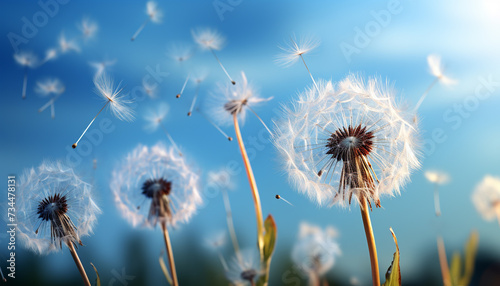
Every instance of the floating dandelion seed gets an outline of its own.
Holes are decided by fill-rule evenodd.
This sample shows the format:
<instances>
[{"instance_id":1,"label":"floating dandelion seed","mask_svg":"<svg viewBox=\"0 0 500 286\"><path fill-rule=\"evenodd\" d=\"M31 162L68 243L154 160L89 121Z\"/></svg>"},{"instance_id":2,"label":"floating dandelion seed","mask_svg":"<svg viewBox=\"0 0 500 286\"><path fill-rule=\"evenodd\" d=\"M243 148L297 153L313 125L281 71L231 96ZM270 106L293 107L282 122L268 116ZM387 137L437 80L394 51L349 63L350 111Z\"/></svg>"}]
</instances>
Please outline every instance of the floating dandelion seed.
<instances>
[{"instance_id":1,"label":"floating dandelion seed","mask_svg":"<svg viewBox=\"0 0 500 286\"><path fill-rule=\"evenodd\" d=\"M55 108L54 106L55 102L65 90L65 87L59 79L48 79L44 81L38 81L35 91L43 96L47 96L53 94L54 94L52 98L44 105L37 112L43 112L47 107L51 106L51 118L54 119L55 117Z\"/></svg>"},{"instance_id":2,"label":"floating dandelion seed","mask_svg":"<svg viewBox=\"0 0 500 286\"><path fill-rule=\"evenodd\" d=\"M281 200L285 202L291 206L293 206L293 204L292 204L287 200L278 194L275 196L276 199Z\"/></svg>"},{"instance_id":3,"label":"floating dandelion seed","mask_svg":"<svg viewBox=\"0 0 500 286\"><path fill-rule=\"evenodd\" d=\"M81 22L77 25L78 29L82 32L82 35L84 39L89 39L95 36L96 33L98 29L98 27L97 23L93 21L88 18L83 18Z\"/></svg>"},{"instance_id":4,"label":"floating dandelion seed","mask_svg":"<svg viewBox=\"0 0 500 286\"><path fill-rule=\"evenodd\" d=\"M180 43L174 43L167 48L167 56L175 61L179 62L181 64L189 59L193 56L194 52L194 50L192 46L186 44Z\"/></svg>"},{"instance_id":5,"label":"floating dandelion seed","mask_svg":"<svg viewBox=\"0 0 500 286\"><path fill-rule=\"evenodd\" d=\"M76 42L77 41L71 40L68 41L65 36L62 32L59 38L59 49L61 52L62 53L66 53L71 51L80 52L80 49Z\"/></svg>"},{"instance_id":6,"label":"floating dandelion seed","mask_svg":"<svg viewBox=\"0 0 500 286\"><path fill-rule=\"evenodd\" d=\"M103 60L105 61L97 62L89 62L89 65L94 68L95 68L95 77L101 76L102 74L106 72L106 68L111 66L115 64L116 62L116 60Z\"/></svg>"},{"instance_id":7,"label":"floating dandelion seed","mask_svg":"<svg viewBox=\"0 0 500 286\"><path fill-rule=\"evenodd\" d=\"M308 67L303 57L303 55L315 49L319 45L319 41L311 37L307 38L303 38L298 41L294 37L290 37L290 41L286 47L280 46L279 48L285 52L277 57L276 62L284 66L290 66L297 62L299 58L301 59L308 72L315 87L319 91L317 84Z\"/></svg>"},{"instance_id":8,"label":"floating dandelion seed","mask_svg":"<svg viewBox=\"0 0 500 286\"><path fill-rule=\"evenodd\" d=\"M448 77L444 73L444 68L441 62L441 57L438 55L432 54L427 57L428 64L431 73L435 78L433 81L424 92L417 103L415 107L415 113L423 102L430 91L436 83L440 82L445 85L449 85L456 84L457 81Z\"/></svg>"},{"instance_id":9,"label":"floating dandelion seed","mask_svg":"<svg viewBox=\"0 0 500 286\"><path fill-rule=\"evenodd\" d=\"M96 88L96 92L106 101L105 105L103 106L97 114L92 120L84 131L78 139L71 147L76 148L78 143L98 116L108 104L114 116L121 120L131 122L134 118L134 114L132 109L128 105L132 101L125 99L125 95L122 94L122 89L119 84L116 88L114 88L112 79L108 77L104 74L94 77L94 84Z\"/></svg>"},{"instance_id":10,"label":"floating dandelion seed","mask_svg":"<svg viewBox=\"0 0 500 286\"><path fill-rule=\"evenodd\" d=\"M214 30L207 28L199 28L196 30L192 30L191 32L194 40L202 49L206 49L210 50L219 64L223 71L226 75L233 85L237 84L230 76L214 51L222 49L223 45L224 45L225 41L224 37L218 32Z\"/></svg>"},{"instance_id":11,"label":"floating dandelion seed","mask_svg":"<svg viewBox=\"0 0 500 286\"><path fill-rule=\"evenodd\" d=\"M196 85L195 94L191 103L189 111L188 110L187 116L191 116L199 94L199 91L201 83L203 82L206 77L206 73L200 73L200 74L194 77L193 78L192 80L195 84Z\"/></svg>"},{"instance_id":12,"label":"floating dandelion seed","mask_svg":"<svg viewBox=\"0 0 500 286\"><path fill-rule=\"evenodd\" d=\"M189 72L185 80L180 92L176 95L176 98L180 98L182 94L183 93L188 81L190 77L190 73Z\"/></svg>"},{"instance_id":13,"label":"floating dandelion seed","mask_svg":"<svg viewBox=\"0 0 500 286\"><path fill-rule=\"evenodd\" d=\"M373 283L380 283L374 236L370 220L368 206L371 210L372 202L380 208L380 195L392 196L399 193L401 188L409 179L410 173L419 166L418 154L417 127L412 119L413 114L397 107L393 91L375 79L369 79L366 84L358 77L351 75L339 83L335 91L331 82L319 82L318 89L314 87L301 94L292 107L284 109L284 118L276 122L274 142L282 158L284 168L288 174L289 181L295 185L299 191L308 195L310 199L320 204L328 203L341 205L350 204L353 197L360 205L372 263Z\"/></svg>"},{"instance_id":14,"label":"floating dandelion seed","mask_svg":"<svg viewBox=\"0 0 500 286\"><path fill-rule=\"evenodd\" d=\"M228 141L232 141L233 139L233 138L229 136L216 124L207 116L202 112L198 109L196 109L211 125L217 129L219 133L223 135Z\"/></svg>"},{"instance_id":15,"label":"floating dandelion seed","mask_svg":"<svg viewBox=\"0 0 500 286\"><path fill-rule=\"evenodd\" d=\"M149 83L146 79L146 77L145 77L142 82L142 83L144 90L149 97L152 98L156 98L157 94L157 89L158 85L156 82L152 84Z\"/></svg>"},{"instance_id":16,"label":"floating dandelion seed","mask_svg":"<svg viewBox=\"0 0 500 286\"><path fill-rule=\"evenodd\" d=\"M18 235L28 248L39 254L44 254L60 250L63 244L67 245L72 255L86 285L91 285L76 252L75 247L82 245L81 238L91 234L98 216L101 212L92 198L92 187L77 176L71 168L67 167L60 162L44 162L37 168L26 169L20 180L19 191L16 202L18 208L17 221Z\"/></svg>"},{"instance_id":17,"label":"floating dandelion seed","mask_svg":"<svg viewBox=\"0 0 500 286\"><path fill-rule=\"evenodd\" d=\"M439 186L444 184L448 182L450 178L449 179L449 175L443 172L439 171L435 171L429 170L424 173L425 176L427 180L434 184L435 188L434 189L434 198L435 212L436 216L440 216L441 214L439 198Z\"/></svg>"},{"instance_id":18,"label":"floating dandelion seed","mask_svg":"<svg viewBox=\"0 0 500 286\"><path fill-rule=\"evenodd\" d=\"M27 72L28 68L34 68L36 67L38 63L38 59L37 58L33 53L29 52L21 52L14 54L14 58L17 63L24 67L24 75L22 93L22 98L24 99L26 98L27 80Z\"/></svg>"},{"instance_id":19,"label":"floating dandelion seed","mask_svg":"<svg viewBox=\"0 0 500 286\"><path fill-rule=\"evenodd\" d=\"M158 127L161 127L168 139L172 145L176 150L181 157L182 153L162 122L168 113L170 107L165 103L160 103L156 110L152 110L148 111L144 118L149 123L146 125L146 129L151 132L156 131Z\"/></svg>"},{"instance_id":20,"label":"floating dandelion seed","mask_svg":"<svg viewBox=\"0 0 500 286\"><path fill-rule=\"evenodd\" d=\"M296 266L308 276L310 285L320 285L321 277L333 267L337 258L341 253L340 247L337 241L338 231L330 225L324 230L316 226L304 222L300 224L300 228L298 238L292 250L292 259Z\"/></svg>"},{"instance_id":21,"label":"floating dandelion seed","mask_svg":"<svg viewBox=\"0 0 500 286\"><path fill-rule=\"evenodd\" d=\"M252 250L247 249L242 251L241 252L241 259L238 255L233 257L226 272L226 277L232 284L237 285L248 285L255 286L257 279L262 272L259 263L259 258L257 253Z\"/></svg>"},{"instance_id":22,"label":"floating dandelion seed","mask_svg":"<svg viewBox=\"0 0 500 286\"><path fill-rule=\"evenodd\" d=\"M46 51L46 53L44 59L41 61L40 66L46 63L47 62L57 58L58 54L58 52L56 48L51 48Z\"/></svg>"},{"instance_id":23,"label":"floating dandelion seed","mask_svg":"<svg viewBox=\"0 0 500 286\"><path fill-rule=\"evenodd\" d=\"M224 271L228 271L228 266L226 261L222 254L220 249L226 244L227 238L226 233L221 231L211 236L206 240L206 244L208 245L210 249L216 251L222 266L223 266L224 270Z\"/></svg>"},{"instance_id":24,"label":"floating dandelion seed","mask_svg":"<svg viewBox=\"0 0 500 286\"><path fill-rule=\"evenodd\" d=\"M110 187L114 195L116 205L123 217L134 226L140 225L147 227L154 227L159 221L163 232L173 279L174 285L178 285L172 251L167 226L174 226L181 221L187 223L202 201L198 185L199 178L195 171L188 165L183 157L179 156L174 148L166 148L160 143L152 147L148 147L140 145L127 155L123 163L114 170L111 178Z\"/></svg>"},{"instance_id":25,"label":"floating dandelion seed","mask_svg":"<svg viewBox=\"0 0 500 286\"><path fill-rule=\"evenodd\" d=\"M477 210L482 216L486 220L491 221L496 217L500 225L500 178L489 175L486 175L480 183L476 187L472 195L472 200Z\"/></svg>"},{"instance_id":26,"label":"floating dandelion seed","mask_svg":"<svg viewBox=\"0 0 500 286\"><path fill-rule=\"evenodd\" d=\"M134 41L144 28L149 21L151 21L154 23L160 23L162 19L163 15L162 11L157 7L157 3L153 1L148 1L146 7L146 13L148 17L131 38L131 41Z\"/></svg>"}]
</instances>

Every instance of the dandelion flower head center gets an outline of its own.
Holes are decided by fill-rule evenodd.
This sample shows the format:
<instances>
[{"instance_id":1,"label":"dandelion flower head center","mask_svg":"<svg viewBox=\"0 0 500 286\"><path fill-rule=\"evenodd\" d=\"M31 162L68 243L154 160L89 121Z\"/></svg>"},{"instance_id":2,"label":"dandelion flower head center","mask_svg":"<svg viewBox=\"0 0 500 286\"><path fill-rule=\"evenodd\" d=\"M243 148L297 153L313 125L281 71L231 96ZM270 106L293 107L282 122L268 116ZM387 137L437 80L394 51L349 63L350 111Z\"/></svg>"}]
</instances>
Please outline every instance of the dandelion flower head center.
<instances>
[{"instance_id":1,"label":"dandelion flower head center","mask_svg":"<svg viewBox=\"0 0 500 286\"><path fill-rule=\"evenodd\" d=\"M373 140L374 136L372 132L367 130L367 128L360 125L354 127L350 126L347 128L344 127L337 130L327 139L327 145L326 143L327 150L326 154L332 155L332 159L345 161L349 161L361 156L366 156L373 150Z\"/></svg>"},{"instance_id":2,"label":"dandelion flower head center","mask_svg":"<svg viewBox=\"0 0 500 286\"><path fill-rule=\"evenodd\" d=\"M247 281L252 282L257 275L257 271L253 269L250 269L242 271L240 275L242 279Z\"/></svg>"},{"instance_id":3,"label":"dandelion flower head center","mask_svg":"<svg viewBox=\"0 0 500 286\"><path fill-rule=\"evenodd\" d=\"M232 115L240 113L240 112L242 109L242 107L248 103L248 101L245 97L245 99L239 100L231 100L224 104L224 109Z\"/></svg>"},{"instance_id":4,"label":"dandelion flower head center","mask_svg":"<svg viewBox=\"0 0 500 286\"><path fill-rule=\"evenodd\" d=\"M160 197L164 195L166 196L170 194L171 190L171 182L168 181L162 178L158 178L160 179L149 179L145 181L142 187L142 194L149 198L153 199L157 197Z\"/></svg>"},{"instance_id":5,"label":"dandelion flower head center","mask_svg":"<svg viewBox=\"0 0 500 286\"><path fill-rule=\"evenodd\" d=\"M59 194L55 194L46 198L40 202L38 206L37 213L40 219L44 221L53 221L59 216L64 215L68 211L68 207L67 200L65 196Z\"/></svg>"}]
</instances>

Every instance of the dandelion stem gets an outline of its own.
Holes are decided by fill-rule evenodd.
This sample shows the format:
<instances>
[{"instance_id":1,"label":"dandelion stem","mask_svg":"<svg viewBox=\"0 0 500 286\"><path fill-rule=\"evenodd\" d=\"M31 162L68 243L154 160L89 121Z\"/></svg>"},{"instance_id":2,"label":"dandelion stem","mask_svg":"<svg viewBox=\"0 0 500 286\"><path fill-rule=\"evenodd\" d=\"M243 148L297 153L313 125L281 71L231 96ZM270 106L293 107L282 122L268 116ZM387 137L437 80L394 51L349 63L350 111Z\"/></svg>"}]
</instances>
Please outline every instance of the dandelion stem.
<instances>
[{"instance_id":1,"label":"dandelion stem","mask_svg":"<svg viewBox=\"0 0 500 286\"><path fill-rule=\"evenodd\" d=\"M230 76L221 62L217 56L215 52L211 47L210 49L211 51L214 56L218 62L224 72L233 85L237 84L236 83Z\"/></svg>"},{"instance_id":2,"label":"dandelion stem","mask_svg":"<svg viewBox=\"0 0 500 286\"><path fill-rule=\"evenodd\" d=\"M372 227L369 213L369 209L367 205L367 200L365 197L361 197L360 202L361 213L367 241L370 256L373 286L380 286L380 278L378 262L376 247L375 240Z\"/></svg>"},{"instance_id":3,"label":"dandelion stem","mask_svg":"<svg viewBox=\"0 0 500 286\"><path fill-rule=\"evenodd\" d=\"M52 98L44 105L38 110L38 112L42 112L48 107L54 103L57 98L58 100L58 97L62 94L59 94L57 95Z\"/></svg>"},{"instance_id":4,"label":"dandelion stem","mask_svg":"<svg viewBox=\"0 0 500 286\"><path fill-rule=\"evenodd\" d=\"M180 150L178 146L173 139L161 121L160 120L159 124L162 128L168 139L173 146L179 154L181 156L182 156L182 152Z\"/></svg>"},{"instance_id":5,"label":"dandelion stem","mask_svg":"<svg viewBox=\"0 0 500 286\"><path fill-rule=\"evenodd\" d=\"M435 184L434 192L434 196L435 212L436 216L440 216L441 215L440 204L439 195L438 186L439 185Z\"/></svg>"},{"instance_id":6,"label":"dandelion stem","mask_svg":"<svg viewBox=\"0 0 500 286\"><path fill-rule=\"evenodd\" d=\"M51 108L51 118L54 119L55 117L55 107L53 101L51 105L50 104Z\"/></svg>"},{"instance_id":7,"label":"dandelion stem","mask_svg":"<svg viewBox=\"0 0 500 286\"><path fill-rule=\"evenodd\" d=\"M443 285L446 286L451 286L450 272L446 255L444 243L442 237L438 237L437 240L439 259L442 275L443 281Z\"/></svg>"},{"instance_id":8,"label":"dandelion stem","mask_svg":"<svg viewBox=\"0 0 500 286\"><path fill-rule=\"evenodd\" d=\"M90 282L83 266L76 251L72 242L68 242L66 243L74 260L77 267L81 275L85 285L87 286L91 286Z\"/></svg>"},{"instance_id":9,"label":"dandelion stem","mask_svg":"<svg viewBox=\"0 0 500 286\"><path fill-rule=\"evenodd\" d=\"M236 234L233 221L231 208L228 194L226 189L222 187L222 192L223 198L226 214L226 218L229 231L234 249L237 257L240 262L242 261L241 253L240 252L239 245Z\"/></svg>"},{"instance_id":10,"label":"dandelion stem","mask_svg":"<svg viewBox=\"0 0 500 286\"><path fill-rule=\"evenodd\" d=\"M193 109L197 100L198 95L199 93L200 83L197 83L195 94L195 95L192 101L188 114L188 116L191 116Z\"/></svg>"},{"instance_id":11,"label":"dandelion stem","mask_svg":"<svg viewBox=\"0 0 500 286\"><path fill-rule=\"evenodd\" d=\"M167 251L167 255L170 267L171 273L171 275L173 282L172 286L178 286L177 274L176 271L173 253L171 245L167 227L165 222L162 222L161 224L165 242L166 247Z\"/></svg>"},{"instance_id":12,"label":"dandelion stem","mask_svg":"<svg viewBox=\"0 0 500 286\"><path fill-rule=\"evenodd\" d=\"M7 282L6 278L5 278L2 270L0 268L0 273L1 279L5 282Z\"/></svg>"},{"instance_id":13,"label":"dandelion stem","mask_svg":"<svg viewBox=\"0 0 500 286\"><path fill-rule=\"evenodd\" d=\"M500 203L498 202L497 202L494 207L495 209L495 210L497 217L498 222L500 225Z\"/></svg>"},{"instance_id":14,"label":"dandelion stem","mask_svg":"<svg viewBox=\"0 0 500 286\"><path fill-rule=\"evenodd\" d=\"M179 94L176 95L176 98L180 98L180 97L184 91L185 88L190 77L190 73L188 73L188 74L185 81Z\"/></svg>"},{"instance_id":15,"label":"dandelion stem","mask_svg":"<svg viewBox=\"0 0 500 286\"><path fill-rule=\"evenodd\" d=\"M234 140L233 139L233 138L229 136L218 126L208 117L203 113L197 109L208 122L213 126L224 136L230 141Z\"/></svg>"},{"instance_id":16,"label":"dandelion stem","mask_svg":"<svg viewBox=\"0 0 500 286\"><path fill-rule=\"evenodd\" d=\"M218 256L225 271L228 271L228 266L226 261L222 255L220 251L217 251Z\"/></svg>"},{"instance_id":17,"label":"dandelion stem","mask_svg":"<svg viewBox=\"0 0 500 286\"><path fill-rule=\"evenodd\" d=\"M437 76L434 80L428 87L424 92L417 103L414 109L414 111L415 113L423 102L426 97L435 84L439 81L439 78Z\"/></svg>"},{"instance_id":18,"label":"dandelion stem","mask_svg":"<svg viewBox=\"0 0 500 286\"><path fill-rule=\"evenodd\" d=\"M264 229L262 212L259 194L254 176L246 150L244 145L239 126L237 117L237 113L234 113L233 116L234 127L240 150L243 159L253 198L255 211L256 215L257 225L257 231L258 247L262 264L264 256L263 252L264 248Z\"/></svg>"},{"instance_id":19,"label":"dandelion stem","mask_svg":"<svg viewBox=\"0 0 500 286\"><path fill-rule=\"evenodd\" d=\"M25 99L26 97L27 81L27 67L25 67L24 72L24 76L22 92L22 99Z\"/></svg>"},{"instance_id":20,"label":"dandelion stem","mask_svg":"<svg viewBox=\"0 0 500 286\"><path fill-rule=\"evenodd\" d=\"M97 117L108 104L109 104L110 100L109 99L106 103L97 114L92 120L84 131L76 142L72 145L73 149L77 147L77 145L81 139L87 131L89 128L93 123Z\"/></svg>"},{"instance_id":21,"label":"dandelion stem","mask_svg":"<svg viewBox=\"0 0 500 286\"><path fill-rule=\"evenodd\" d=\"M300 54L300 56L308 72L315 87L319 94L319 92L320 92L316 82L309 69L304 59L302 54Z\"/></svg>"},{"instance_id":22,"label":"dandelion stem","mask_svg":"<svg viewBox=\"0 0 500 286\"><path fill-rule=\"evenodd\" d=\"M150 18L147 18L144 22L135 33L135 34L132 36L131 41L134 41L139 34L144 28L148 22L149 22Z\"/></svg>"}]
</instances>

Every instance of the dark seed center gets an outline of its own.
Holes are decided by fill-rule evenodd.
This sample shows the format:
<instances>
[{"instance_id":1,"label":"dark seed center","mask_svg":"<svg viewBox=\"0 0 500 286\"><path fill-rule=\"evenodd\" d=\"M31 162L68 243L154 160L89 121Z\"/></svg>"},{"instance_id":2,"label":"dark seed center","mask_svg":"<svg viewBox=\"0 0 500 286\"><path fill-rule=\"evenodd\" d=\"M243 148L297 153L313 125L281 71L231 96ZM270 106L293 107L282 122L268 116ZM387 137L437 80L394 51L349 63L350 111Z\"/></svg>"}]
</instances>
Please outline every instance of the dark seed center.
<instances>
[{"instance_id":1,"label":"dark seed center","mask_svg":"<svg viewBox=\"0 0 500 286\"><path fill-rule=\"evenodd\" d=\"M38 218L39 218L45 221L52 221L56 217L65 214L68 210L67 198L63 195L57 194L48 197L41 201L38 206L37 210Z\"/></svg>"},{"instance_id":2,"label":"dark seed center","mask_svg":"<svg viewBox=\"0 0 500 286\"><path fill-rule=\"evenodd\" d=\"M142 187L142 194L149 198L153 198L158 197L164 195L169 195L171 191L171 182L168 181L162 178L158 178L160 179L149 179L145 181Z\"/></svg>"},{"instance_id":3,"label":"dark seed center","mask_svg":"<svg viewBox=\"0 0 500 286\"><path fill-rule=\"evenodd\" d=\"M243 280L250 281L250 282L254 280L254 279L257 275L257 274L256 270L252 269L247 269L249 270L242 271L240 275Z\"/></svg>"},{"instance_id":4,"label":"dark seed center","mask_svg":"<svg viewBox=\"0 0 500 286\"><path fill-rule=\"evenodd\" d=\"M360 156L367 156L373 149L373 140L374 136L372 132L367 130L367 128L360 125L354 127L350 126L346 128L344 127L337 130L327 139L327 154L331 155L333 159L345 161L353 160Z\"/></svg>"}]
</instances>

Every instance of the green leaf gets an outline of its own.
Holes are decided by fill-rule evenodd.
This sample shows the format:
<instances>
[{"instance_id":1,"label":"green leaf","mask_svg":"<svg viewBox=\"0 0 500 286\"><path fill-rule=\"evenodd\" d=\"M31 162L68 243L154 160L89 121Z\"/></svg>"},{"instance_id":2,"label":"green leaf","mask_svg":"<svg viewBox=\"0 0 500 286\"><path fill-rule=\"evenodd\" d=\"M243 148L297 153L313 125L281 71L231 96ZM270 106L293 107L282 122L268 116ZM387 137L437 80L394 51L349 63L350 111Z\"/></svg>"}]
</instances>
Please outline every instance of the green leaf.
<instances>
[{"instance_id":1,"label":"green leaf","mask_svg":"<svg viewBox=\"0 0 500 286\"><path fill-rule=\"evenodd\" d=\"M479 235L477 231L473 231L470 236L468 241L465 247L465 258L464 256L465 266L464 273L459 282L459 285L469 285L471 279L473 275L474 269L474 265L476 257L479 239Z\"/></svg>"},{"instance_id":2,"label":"green leaf","mask_svg":"<svg viewBox=\"0 0 500 286\"><path fill-rule=\"evenodd\" d=\"M96 274L96 286L101 286L101 283L98 271L97 270L93 263L90 263L92 266Z\"/></svg>"},{"instance_id":3,"label":"green leaf","mask_svg":"<svg viewBox=\"0 0 500 286\"><path fill-rule=\"evenodd\" d=\"M392 229L391 227L390 230L396 245L396 251L394 254L393 260L385 275L386 279L386 282L382 285L385 286L401 286L400 260L400 254L397 239Z\"/></svg>"},{"instance_id":4,"label":"green leaf","mask_svg":"<svg viewBox=\"0 0 500 286\"><path fill-rule=\"evenodd\" d=\"M159 258L159 263L164 274L169 284L171 285L173 284L172 279L171 277L168 269L163 258L163 252L161 252Z\"/></svg>"},{"instance_id":5,"label":"green leaf","mask_svg":"<svg viewBox=\"0 0 500 286\"><path fill-rule=\"evenodd\" d=\"M452 285L459 285L459 281L460 281L462 273L462 265L461 258L460 254L457 252L453 255L450 268L450 277Z\"/></svg>"},{"instance_id":6,"label":"green leaf","mask_svg":"<svg viewBox=\"0 0 500 286\"><path fill-rule=\"evenodd\" d=\"M264 272L258 279L256 286L267 286L268 284L270 266L272 257L274 250L277 237L277 228L274 220L272 215L268 215L264 223L265 232L264 237L263 262Z\"/></svg>"}]
</instances>

